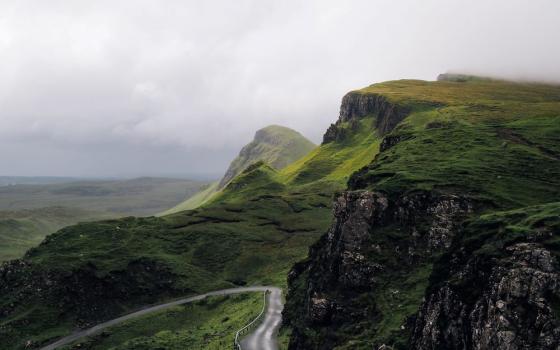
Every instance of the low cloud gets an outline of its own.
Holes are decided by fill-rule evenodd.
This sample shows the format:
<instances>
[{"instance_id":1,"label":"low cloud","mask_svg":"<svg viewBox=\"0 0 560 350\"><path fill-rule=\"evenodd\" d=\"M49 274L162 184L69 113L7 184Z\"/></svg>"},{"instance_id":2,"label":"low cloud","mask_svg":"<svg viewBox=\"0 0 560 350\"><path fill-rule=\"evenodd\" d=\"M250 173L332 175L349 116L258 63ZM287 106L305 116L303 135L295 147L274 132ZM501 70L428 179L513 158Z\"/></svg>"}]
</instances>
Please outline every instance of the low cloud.
<instances>
[{"instance_id":1,"label":"low cloud","mask_svg":"<svg viewBox=\"0 0 560 350\"><path fill-rule=\"evenodd\" d=\"M197 173L220 172L243 144L249 141L256 129L274 123L292 127L318 142L329 123L337 118L339 100L346 91L384 80L404 78L434 79L437 74L449 70L533 80L560 81L560 3L552 0L520 1L324 1L173 1L158 2L145 0L99 1L22 1L0 3L0 156L3 161L2 173L8 175L58 175L89 176Z\"/></svg>"}]
</instances>

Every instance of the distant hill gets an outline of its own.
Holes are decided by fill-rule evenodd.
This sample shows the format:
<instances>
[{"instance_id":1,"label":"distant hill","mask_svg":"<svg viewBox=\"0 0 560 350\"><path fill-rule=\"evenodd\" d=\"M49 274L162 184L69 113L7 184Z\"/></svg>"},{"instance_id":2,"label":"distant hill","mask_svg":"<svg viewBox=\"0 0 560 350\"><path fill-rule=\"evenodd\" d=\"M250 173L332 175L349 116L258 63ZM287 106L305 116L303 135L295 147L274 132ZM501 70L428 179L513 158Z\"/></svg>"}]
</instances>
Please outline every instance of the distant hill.
<instances>
[{"instance_id":1,"label":"distant hill","mask_svg":"<svg viewBox=\"0 0 560 350\"><path fill-rule=\"evenodd\" d=\"M20 258L30 247L38 245L44 238L47 234L52 233L64 227L75 223L114 217L114 215L82 209L65 207L54 207L49 207L34 209L25 209L13 211L0 211L0 262L2 261Z\"/></svg>"},{"instance_id":2,"label":"distant hill","mask_svg":"<svg viewBox=\"0 0 560 350\"><path fill-rule=\"evenodd\" d=\"M66 177L36 176L38 177L20 176L0 176L0 186L8 186L25 184L32 185L41 185L61 183L66 183L80 180L78 178Z\"/></svg>"},{"instance_id":3,"label":"distant hill","mask_svg":"<svg viewBox=\"0 0 560 350\"><path fill-rule=\"evenodd\" d=\"M135 215L153 215L192 195L208 184L205 182L180 179L158 178L140 178L125 180L81 180L69 178L34 177L1 177L0 181L4 181L5 186L0 186L0 261L21 257L26 250L40 243L45 236L67 226L80 222ZM60 183L65 179L66 183Z\"/></svg>"},{"instance_id":4,"label":"distant hill","mask_svg":"<svg viewBox=\"0 0 560 350\"><path fill-rule=\"evenodd\" d=\"M164 215L175 213L180 211L193 209L198 207L209 200L215 193L221 190L234 178L251 165L259 161L262 161L277 170L281 169L303 157L317 146L298 132L289 128L277 125L271 125L257 131L253 140L242 148L239 154L230 164L226 172L220 181L212 184L200 192L174 207L162 213Z\"/></svg>"},{"instance_id":5,"label":"distant hill","mask_svg":"<svg viewBox=\"0 0 560 350\"><path fill-rule=\"evenodd\" d=\"M317 146L297 132L289 128L276 125L272 125L257 131L253 141L242 148L237 158L232 161L228 169L218 185L220 189L226 186L234 177L238 175L250 165L258 161L263 161L275 169L281 169L299 159L308 153Z\"/></svg>"}]
</instances>

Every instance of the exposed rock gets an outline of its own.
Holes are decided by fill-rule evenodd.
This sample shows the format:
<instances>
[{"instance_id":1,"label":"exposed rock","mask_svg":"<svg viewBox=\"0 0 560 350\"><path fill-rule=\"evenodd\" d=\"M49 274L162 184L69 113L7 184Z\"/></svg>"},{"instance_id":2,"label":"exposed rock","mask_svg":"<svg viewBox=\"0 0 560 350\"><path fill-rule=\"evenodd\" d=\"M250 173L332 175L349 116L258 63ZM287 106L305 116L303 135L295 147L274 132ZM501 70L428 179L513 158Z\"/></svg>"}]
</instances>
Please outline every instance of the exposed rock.
<instances>
[{"instance_id":1,"label":"exposed rock","mask_svg":"<svg viewBox=\"0 0 560 350\"><path fill-rule=\"evenodd\" d=\"M388 101L384 96L375 94L366 94L358 92L350 92L343 97L341 105L339 118L335 124L331 124L323 138L323 144L335 141L339 141L343 140L347 133L345 128L341 125L344 123L350 123L350 129L357 127L357 121L362 118L373 114L376 118L373 127L382 135L386 134L394 129L396 125L402 121L409 113L408 109L404 107Z\"/></svg>"},{"instance_id":2,"label":"exposed rock","mask_svg":"<svg viewBox=\"0 0 560 350\"><path fill-rule=\"evenodd\" d=\"M454 273L446 279L459 280L465 283L475 283L476 287L465 292L459 287L447 282L441 287L429 294L418 316L412 340L412 347L418 349L535 349L558 349L560 345L560 323L555 312L560 295L560 281L557 261L549 251L534 243L517 243L505 249L507 256L492 263L488 272L483 274L480 266L485 264L474 257L469 258L465 265L450 266Z\"/></svg>"},{"instance_id":3,"label":"exposed rock","mask_svg":"<svg viewBox=\"0 0 560 350\"><path fill-rule=\"evenodd\" d=\"M389 149L399 143L403 141L411 138L412 136L405 134L398 134L394 135L390 134L386 136L385 136L382 141L380 145L380 152L383 152Z\"/></svg>"},{"instance_id":4,"label":"exposed rock","mask_svg":"<svg viewBox=\"0 0 560 350\"><path fill-rule=\"evenodd\" d=\"M321 340L324 348L334 347L339 340L334 335L340 325L349 323L356 324L363 323L376 328L378 306L371 300L356 297L377 292L380 281L390 279L392 275L412 269L416 264L429 258L432 253L446 248L458 228L456 224L473 209L470 201L457 196L427 192L414 193L392 200L382 193L362 190L344 192L334 201L333 210L335 220L327 233L310 251L308 262L296 265L289 275L289 290L286 319L295 329L290 349L320 349L313 345L316 341L308 338L303 328L312 327L316 330L325 330L320 334L334 334ZM386 230L401 232L407 239L389 240L384 237ZM302 293L303 305L292 304L293 293ZM394 289L389 293L395 301L399 298L400 290ZM413 325L404 320L402 330L411 329ZM290 311L300 319L296 323L290 316ZM303 282L299 276L308 276Z\"/></svg>"}]
</instances>

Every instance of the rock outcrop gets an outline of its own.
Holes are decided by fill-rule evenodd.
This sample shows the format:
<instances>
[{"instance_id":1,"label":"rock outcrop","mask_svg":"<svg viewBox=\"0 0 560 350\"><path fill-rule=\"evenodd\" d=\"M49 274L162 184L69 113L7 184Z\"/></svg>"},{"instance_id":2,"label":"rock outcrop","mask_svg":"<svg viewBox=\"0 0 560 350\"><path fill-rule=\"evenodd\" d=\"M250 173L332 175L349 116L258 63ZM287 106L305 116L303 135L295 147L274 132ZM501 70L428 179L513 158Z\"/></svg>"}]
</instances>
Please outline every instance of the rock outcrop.
<instances>
[{"instance_id":1,"label":"rock outcrop","mask_svg":"<svg viewBox=\"0 0 560 350\"><path fill-rule=\"evenodd\" d=\"M394 276L402 275L430 261L436 253L441 252L449 246L458 229L456 224L473 210L473 205L468 199L450 195L431 192L421 192L404 195L394 200L382 193L369 191L350 191L342 194L335 200L333 211L335 221L325 236L311 248L308 261L296 266L289 275L290 288L286 310L286 319L294 329L290 349L328 349L340 344L342 337L336 336L347 324L375 326L379 316L380 305L372 295L387 292L387 281ZM317 338L308 336L307 328L312 328L320 334L321 346L316 345ZM390 293L400 293L393 289ZM359 327L353 331L361 332Z\"/></svg>"},{"instance_id":2,"label":"rock outcrop","mask_svg":"<svg viewBox=\"0 0 560 350\"><path fill-rule=\"evenodd\" d=\"M342 125L346 123L350 124L350 128L360 119L367 116L375 115L375 122L372 126L372 132L375 128L382 136L393 130L397 124L403 120L408 115L409 111L406 107L395 104L389 101L386 97L376 94L366 94L358 92L350 92L343 97L341 105L339 118L336 123L330 125L323 138L323 144L335 141L342 141L348 132Z\"/></svg>"},{"instance_id":3,"label":"rock outcrop","mask_svg":"<svg viewBox=\"0 0 560 350\"><path fill-rule=\"evenodd\" d=\"M560 321L558 317L558 300L560 300L560 277L557 260L550 251L539 244L523 242L514 244L503 249L505 256L488 262L475 256L466 259L465 253L457 252L449 267L451 273L445 277L445 282L432 287L418 315L411 342L411 347L417 349L501 349L505 350L530 349L557 349L560 345Z\"/></svg>"}]
</instances>

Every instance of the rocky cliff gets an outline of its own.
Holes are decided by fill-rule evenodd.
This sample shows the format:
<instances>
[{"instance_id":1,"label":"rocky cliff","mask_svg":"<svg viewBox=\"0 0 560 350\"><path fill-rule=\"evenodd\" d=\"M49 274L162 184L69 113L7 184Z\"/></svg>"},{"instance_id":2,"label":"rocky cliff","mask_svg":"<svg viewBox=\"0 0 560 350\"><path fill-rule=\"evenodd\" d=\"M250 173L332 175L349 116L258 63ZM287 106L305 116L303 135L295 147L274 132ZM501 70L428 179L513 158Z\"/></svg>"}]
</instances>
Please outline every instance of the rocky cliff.
<instances>
[{"instance_id":1,"label":"rocky cliff","mask_svg":"<svg viewBox=\"0 0 560 350\"><path fill-rule=\"evenodd\" d=\"M408 113L408 108L392 103L382 95L374 94L365 94L357 92L350 92L343 97L340 109L339 118L336 123L330 125L323 138L323 144L335 141L339 141L343 140L347 132L345 128L341 127L345 124L349 124L351 129L358 119L371 115L375 116L375 124L372 126L381 134L385 134L392 130L399 122L405 118Z\"/></svg>"},{"instance_id":2,"label":"rocky cliff","mask_svg":"<svg viewBox=\"0 0 560 350\"><path fill-rule=\"evenodd\" d=\"M547 136L556 128L544 120L530 122L520 120L513 109L495 107L499 100L526 100L519 94L526 86L480 79L443 80L435 83L403 81L375 86L344 96L339 120L325 134L325 142L335 142L345 137L353 120L365 115L376 115L375 131L384 136L375 160L350 178L347 191L335 198L333 209L334 220L330 230L310 249L308 259L295 265L288 277L289 289L285 311L286 324L293 329L289 349L556 349L560 346L558 245L560 206L543 188L559 193L558 180L550 187L550 173L560 174L560 163L537 147L552 151L559 147L520 126L527 122ZM517 143L502 137L512 127L531 138L531 142ZM504 89L501 97L492 94L491 87ZM514 210L532 204L537 206Z\"/></svg>"}]
</instances>

